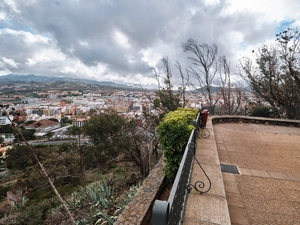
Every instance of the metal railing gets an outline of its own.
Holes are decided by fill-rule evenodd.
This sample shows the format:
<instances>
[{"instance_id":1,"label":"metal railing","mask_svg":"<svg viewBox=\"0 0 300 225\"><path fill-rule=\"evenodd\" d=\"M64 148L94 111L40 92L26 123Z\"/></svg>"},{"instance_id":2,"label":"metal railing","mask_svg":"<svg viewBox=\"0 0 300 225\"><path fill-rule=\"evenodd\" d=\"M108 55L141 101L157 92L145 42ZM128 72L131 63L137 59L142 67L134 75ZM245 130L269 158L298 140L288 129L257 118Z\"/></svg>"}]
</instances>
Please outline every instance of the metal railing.
<instances>
[{"instance_id":1,"label":"metal railing","mask_svg":"<svg viewBox=\"0 0 300 225\"><path fill-rule=\"evenodd\" d=\"M209 191L211 187L211 182L209 178L199 162L195 157L195 153L198 136L200 130L201 116L199 112L196 119L193 122L194 128L191 133L187 144L184 153L171 190L168 201L155 200L152 212L152 224L159 225L178 225L182 223L186 204L188 192L194 187L200 194L205 193ZM209 187L204 192L205 185L203 181L198 181L194 184L190 184L191 175L194 159L198 165L199 165L209 182Z\"/></svg>"}]
</instances>

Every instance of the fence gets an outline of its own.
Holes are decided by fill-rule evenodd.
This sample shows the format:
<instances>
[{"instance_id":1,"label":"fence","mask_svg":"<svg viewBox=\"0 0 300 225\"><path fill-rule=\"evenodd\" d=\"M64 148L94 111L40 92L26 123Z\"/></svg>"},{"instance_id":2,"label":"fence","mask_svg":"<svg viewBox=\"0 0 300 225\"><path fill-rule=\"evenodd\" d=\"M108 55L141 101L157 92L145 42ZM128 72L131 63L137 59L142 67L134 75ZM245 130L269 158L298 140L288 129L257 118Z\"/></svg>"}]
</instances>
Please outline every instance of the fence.
<instances>
[{"instance_id":1,"label":"fence","mask_svg":"<svg viewBox=\"0 0 300 225\"><path fill-rule=\"evenodd\" d=\"M195 128L192 131L185 149L178 171L176 175L170 195L167 201L155 200L152 213L152 224L159 225L176 225L182 223L185 209L188 192L194 187L200 194L204 193L209 191L211 187L211 183L209 178L203 169L200 163L195 157L195 153L198 137L200 130L201 116L199 112L196 119L193 123ZM194 184L189 184L190 180L194 159L200 167L209 181L209 188L205 191L201 191L206 187L202 181L198 181Z\"/></svg>"}]
</instances>

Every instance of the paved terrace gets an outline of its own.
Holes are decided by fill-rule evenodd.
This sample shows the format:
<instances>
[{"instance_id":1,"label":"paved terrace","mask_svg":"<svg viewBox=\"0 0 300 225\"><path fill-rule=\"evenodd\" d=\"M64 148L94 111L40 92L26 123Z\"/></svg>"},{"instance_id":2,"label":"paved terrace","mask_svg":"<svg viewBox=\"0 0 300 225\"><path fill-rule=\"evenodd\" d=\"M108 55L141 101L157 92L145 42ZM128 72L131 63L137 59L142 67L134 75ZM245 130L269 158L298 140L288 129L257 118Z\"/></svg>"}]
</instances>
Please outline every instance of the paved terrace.
<instances>
[{"instance_id":1,"label":"paved terrace","mask_svg":"<svg viewBox=\"0 0 300 225\"><path fill-rule=\"evenodd\" d=\"M212 181L212 189L207 193L201 195L193 189L189 194L184 219L184 225L218 225L234 224L237 225L260 224L271 224L275 225L300 224L300 128L294 127L271 125L267 122L265 124L247 123L225 123L212 125L210 116L206 127L212 132L208 139L199 139L197 147L196 156ZM219 163L236 165L241 174L234 174L221 172ZM207 184L205 178L198 165L194 164L191 183L195 183L198 180L203 180Z\"/></svg>"}]
</instances>

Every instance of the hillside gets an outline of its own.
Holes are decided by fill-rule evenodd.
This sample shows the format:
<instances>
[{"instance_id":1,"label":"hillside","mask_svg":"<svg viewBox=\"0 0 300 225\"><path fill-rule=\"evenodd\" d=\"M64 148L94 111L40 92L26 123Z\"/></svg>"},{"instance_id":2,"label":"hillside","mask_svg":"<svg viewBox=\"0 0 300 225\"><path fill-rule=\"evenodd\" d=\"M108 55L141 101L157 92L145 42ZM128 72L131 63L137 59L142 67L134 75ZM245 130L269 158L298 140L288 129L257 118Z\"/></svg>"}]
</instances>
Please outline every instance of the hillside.
<instances>
[{"instance_id":1,"label":"hillside","mask_svg":"<svg viewBox=\"0 0 300 225\"><path fill-rule=\"evenodd\" d=\"M94 84L105 86L120 88L133 88L130 86L122 84L106 81L98 81L86 79L73 78L67 77L54 77L38 75L31 74L29 75L23 75L9 74L4 76L0 76L0 83L6 83L17 82L28 83L32 82L45 83L52 83L58 81L65 81L77 83Z\"/></svg>"}]
</instances>

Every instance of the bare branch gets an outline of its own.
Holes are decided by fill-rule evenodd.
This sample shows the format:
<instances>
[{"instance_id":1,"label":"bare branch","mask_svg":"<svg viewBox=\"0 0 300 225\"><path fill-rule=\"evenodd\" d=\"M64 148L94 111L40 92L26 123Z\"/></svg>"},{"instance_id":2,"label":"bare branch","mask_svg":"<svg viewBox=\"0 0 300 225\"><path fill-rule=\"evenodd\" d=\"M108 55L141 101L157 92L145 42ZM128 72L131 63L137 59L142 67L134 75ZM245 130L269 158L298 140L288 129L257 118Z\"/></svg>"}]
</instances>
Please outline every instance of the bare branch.
<instances>
[{"instance_id":1,"label":"bare branch","mask_svg":"<svg viewBox=\"0 0 300 225\"><path fill-rule=\"evenodd\" d=\"M6 113L7 117L11 123L13 129L15 129L21 137L22 139L26 144L26 145L30 151L34 159L38 165L41 171L42 177L44 177L56 195L64 208L66 211L70 219L73 224L76 224L76 222L70 212L65 202L56 188L45 169L41 162L39 160L33 149L23 135L21 131L14 126L14 123Z\"/></svg>"}]
</instances>

